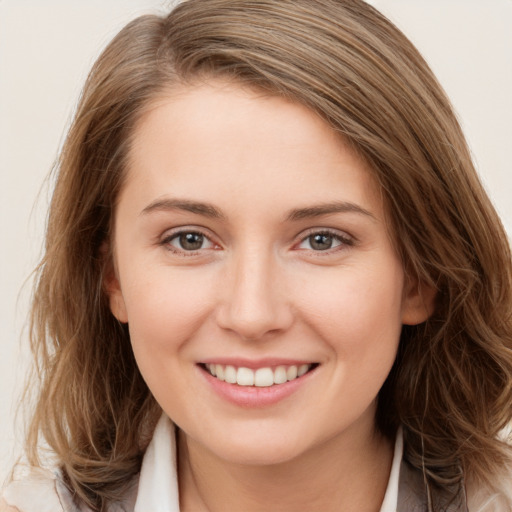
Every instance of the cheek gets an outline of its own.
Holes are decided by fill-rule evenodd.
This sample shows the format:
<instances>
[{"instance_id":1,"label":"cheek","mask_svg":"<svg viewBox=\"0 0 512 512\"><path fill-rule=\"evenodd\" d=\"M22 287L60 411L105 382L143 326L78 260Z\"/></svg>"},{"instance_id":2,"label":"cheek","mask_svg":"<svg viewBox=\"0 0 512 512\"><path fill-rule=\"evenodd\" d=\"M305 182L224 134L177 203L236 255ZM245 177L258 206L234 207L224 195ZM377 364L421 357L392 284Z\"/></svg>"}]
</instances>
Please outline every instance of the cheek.
<instances>
[{"instance_id":1,"label":"cheek","mask_svg":"<svg viewBox=\"0 0 512 512\"><path fill-rule=\"evenodd\" d=\"M133 348L137 352L145 351L149 354L175 350L192 337L209 313L212 305L212 288L207 276L200 272L177 272L167 268L157 272L139 272L135 278L131 280L127 275L127 283L123 291L128 317L128 321Z\"/></svg>"},{"instance_id":2,"label":"cheek","mask_svg":"<svg viewBox=\"0 0 512 512\"><path fill-rule=\"evenodd\" d=\"M211 309L211 292L206 279L196 279L192 273L174 272L167 268L153 276L147 272L130 281L124 290L128 315L128 323L132 347L140 372L156 399L166 411L179 411L183 406L183 398L194 389L183 389L183 382L191 370L190 359L187 355L187 348L208 316Z\"/></svg>"},{"instance_id":3,"label":"cheek","mask_svg":"<svg viewBox=\"0 0 512 512\"><path fill-rule=\"evenodd\" d=\"M374 360L386 353L393 359L398 344L401 328L401 314L403 274L399 265L385 265L386 273L379 272L379 265L369 265L362 268L353 269L347 268L339 269L338 275L330 275L323 279L311 279L308 286L302 286L302 293L297 292L297 296L302 297L302 303L299 308L304 314L305 320L339 356L344 359L365 362L365 355Z\"/></svg>"}]
</instances>

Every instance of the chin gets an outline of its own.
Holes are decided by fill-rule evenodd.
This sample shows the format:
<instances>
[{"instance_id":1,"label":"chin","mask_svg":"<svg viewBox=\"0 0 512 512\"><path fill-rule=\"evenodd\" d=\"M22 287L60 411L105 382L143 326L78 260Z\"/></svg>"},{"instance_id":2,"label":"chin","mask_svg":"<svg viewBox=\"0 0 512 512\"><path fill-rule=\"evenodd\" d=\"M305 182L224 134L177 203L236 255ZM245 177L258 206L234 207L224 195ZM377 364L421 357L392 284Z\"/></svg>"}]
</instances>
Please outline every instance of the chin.
<instances>
[{"instance_id":1,"label":"chin","mask_svg":"<svg viewBox=\"0 0 512 512\"><path fill-rule=\"evenodd\" d=\"M273 445L263 445L259 444L258 446L251 446L237 447L233 449L227 449L223 452L216 453L217 455L225 460L235 464L247 466L268 466L284 464L293 460L300 456L301 450L281 446L277 447Z\"/></svg>"},{"instance_id":2,"label":"chin","mask_svg":"<svg viewBox=\"0 0 512 512\"><path fill-rule=\"evenodd\" d=\"M276 436L272 435L267 432L262 431L257 435L239 435L241 436L232 435L227 439L211 443L212 439L209 440L207 447L215 456L235 464L258 466L265 466L283 464L293 460L299 457L307 451L308 447L301 443L299 439L307 439L306 437L300 436L295 440L288 435L284 436L282 435Z\"/></svg>"}]
</instances>

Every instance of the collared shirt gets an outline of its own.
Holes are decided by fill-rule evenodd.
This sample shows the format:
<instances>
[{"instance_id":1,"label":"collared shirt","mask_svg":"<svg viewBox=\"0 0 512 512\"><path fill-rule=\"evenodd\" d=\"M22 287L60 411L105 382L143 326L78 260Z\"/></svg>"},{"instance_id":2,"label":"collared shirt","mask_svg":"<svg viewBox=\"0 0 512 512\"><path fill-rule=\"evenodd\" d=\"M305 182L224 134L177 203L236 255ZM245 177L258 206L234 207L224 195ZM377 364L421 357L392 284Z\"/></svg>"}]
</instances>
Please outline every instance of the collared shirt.
<instances>
[{"instance_id":1,"label":"collared shirt","mask_svg":"<svg viewBox=\"0 0 512 512\"><path fill-rule=\"evenodd\" d=\"M175 427L165 415L158 421L153 437L145 453L138 481L132 486L132 490L121 503L114 504L109 507L109 512L179 512L179 503L177 465L177 455L175 439ZM11 482L3 492L5 502L23 512L91 512L86 507L77 508L73 501L71 494L57 474L53 474L48 471L36 469L32 471L26 478ZM420 472L412 468L402 459L403 451L403 436L400 430L396 438L393 461L387 488L380 512L425 512L429 510L429 502L435 494L426 489ZM497 497L484 499L478 506L470 508L470 512L511 512ZM468 512L465 496L462 501L442 509L451 512Z\"/></svg>"},{"instance_id":2,"label":"collared shirt","mask_svg":"<svg viewBox=\"0 0 512 512\"><path fill-rule=\"evenodd\" d=\"M177 468L177 453L175 439L175 426L164 414L156 426L153 436L144 456L138 483L131 494L121 503L113 505L109 508L109 512L179 512L179 502ZM34 470L27 478L12 482L4 491L4 498L7 504L16 507L22 512L88 512L87 509L77 509L68 490L58 476L43 470ZM380 512L397 512L398 485L403 447L402 437L400 432L395 443L393 463L386 493Z\"/></svg>"},{"instance_id":3,"label":"collared shirt","mask_svg":"<svg viewBox=\"0 0 512 512\"><path fill-rule=\"evenodd\" d=\"M177 478L175 437L172 423L166 418L162 417L157 425L153 439L145 455L141 471L138 495L135 505L134 512L146 512L150 510L154 512L179 512L179 504ZM393 463L384 500L380 512L397 512L398 486L403 448L403 443L400 431L395 443Z\"/></svg>"}]
</instances>

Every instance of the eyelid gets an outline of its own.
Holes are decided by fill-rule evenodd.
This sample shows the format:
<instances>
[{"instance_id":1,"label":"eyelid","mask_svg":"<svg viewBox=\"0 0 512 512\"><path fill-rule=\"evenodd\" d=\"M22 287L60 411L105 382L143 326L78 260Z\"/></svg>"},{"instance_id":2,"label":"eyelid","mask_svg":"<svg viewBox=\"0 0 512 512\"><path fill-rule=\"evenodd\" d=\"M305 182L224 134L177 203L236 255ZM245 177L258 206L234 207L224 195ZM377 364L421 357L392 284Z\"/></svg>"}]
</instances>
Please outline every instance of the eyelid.
<instances>
[{"instance_id":1,"label":"eyelid","mask_svg":"<svg viewBox=\"0 0 512 512\"><path fill-rule=\"evenodd\" d=\"M180 255L188 256L192 256L204 251L217 250L222 247L220 243L215 240L216 237L211 234L210 230L201 226L193 225L181 226L165 230L158 240L158 244L164 246L170 251ZM298 235L297 240L293 245L293 249L314 253L319 256L331 254L355 245L358 239L344 231L332 228L318 227L310 228ZM169 242L184 233L196 233L202 235L215 247L188 251L171 246ZM298 245L302 243L309 237L316 234L322 234L331 236L341 242L340 244L335 247L321 251L312 249L298 249Z\"/></svg>"},{"instance_id":2,"label":"eyelid","mask_svg":"<svg viewBox=\"0 0 512 512\"><path fill-rule=\"evenodd\" d=\"M158 244L163 246L168 250L176 254L187 256L192 256L204 251L217 250L221 247L209 230L203 227L191 225L189 226L181 226L165 230L161 236L159 237ZM171 246L170 242L175 239L176 239L180 234L192 233L199 234L209 241L213 246L215 247L188 251Z\"/></svg>"},{"instance_id":3,"label":"eyelid","mask_svg":"<svg viewBox=\"0 0 512 512\"><path fill-rule=\"evenodd\" d=\"M297 250L308 251L320 256L331 254L340 250L344 250L348 247L352 247L357 242L356 238L343 231L331 228L314 227L307 230L299 235L298 240L294 245ZM310 237L317 234L329 235L341 242L338 246L323 251L311 249L298 249L298 246L308 239Z\"/></svg>"}]
</instances>

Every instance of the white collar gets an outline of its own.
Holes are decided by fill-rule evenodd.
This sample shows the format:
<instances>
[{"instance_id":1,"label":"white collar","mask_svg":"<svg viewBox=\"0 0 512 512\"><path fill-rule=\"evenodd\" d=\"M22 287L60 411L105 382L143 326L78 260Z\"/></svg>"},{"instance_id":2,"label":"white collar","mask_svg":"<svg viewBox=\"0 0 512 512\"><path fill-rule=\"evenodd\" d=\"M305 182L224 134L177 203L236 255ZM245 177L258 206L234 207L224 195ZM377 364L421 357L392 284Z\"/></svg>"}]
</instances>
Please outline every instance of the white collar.
<instances>
[{"instance_id":1,"label":"white collar","mask_svg":"<svg viewBox=\"0 0 512 512\"><path fill-rule=\"evenodd\" d=\"M388 484L383 502L381 506L380 512L396 512L398 505L398 498L399 480L401 465L403 454L403 436L402 429L399 428L396 437L394 451L394 455Z\"/></svg>"},{"instance_id":2,"label":"white collar","mask_svg":"<svg viewBox=\"0 0 512 512\"><path fill-rule=\"evenodd\" d=\"M150 510L154 512L179 512L179 502L177 468L177 460L174 424L163 414L157 425L152 439L144 456L140 476L137 497L133 512L146 512ZM392 467L384 500L381 507L380 512L396 512L397 508L399 475L403 449L403 437L400 429L396 439Z\"/></svg>"},{"instance_id":3,"label":"white collar","mask_svg":"<svg viewBox=\"0 0 512 512\"><path fill-rule=\"evenodd\" d=\"M179 502L177 468L177 454L175 436L175 429L173 424L166 415L162 415L156 427L151 441L143 458L136 503L133 512L179 512Z\"/></svg>"}]
</instances>

